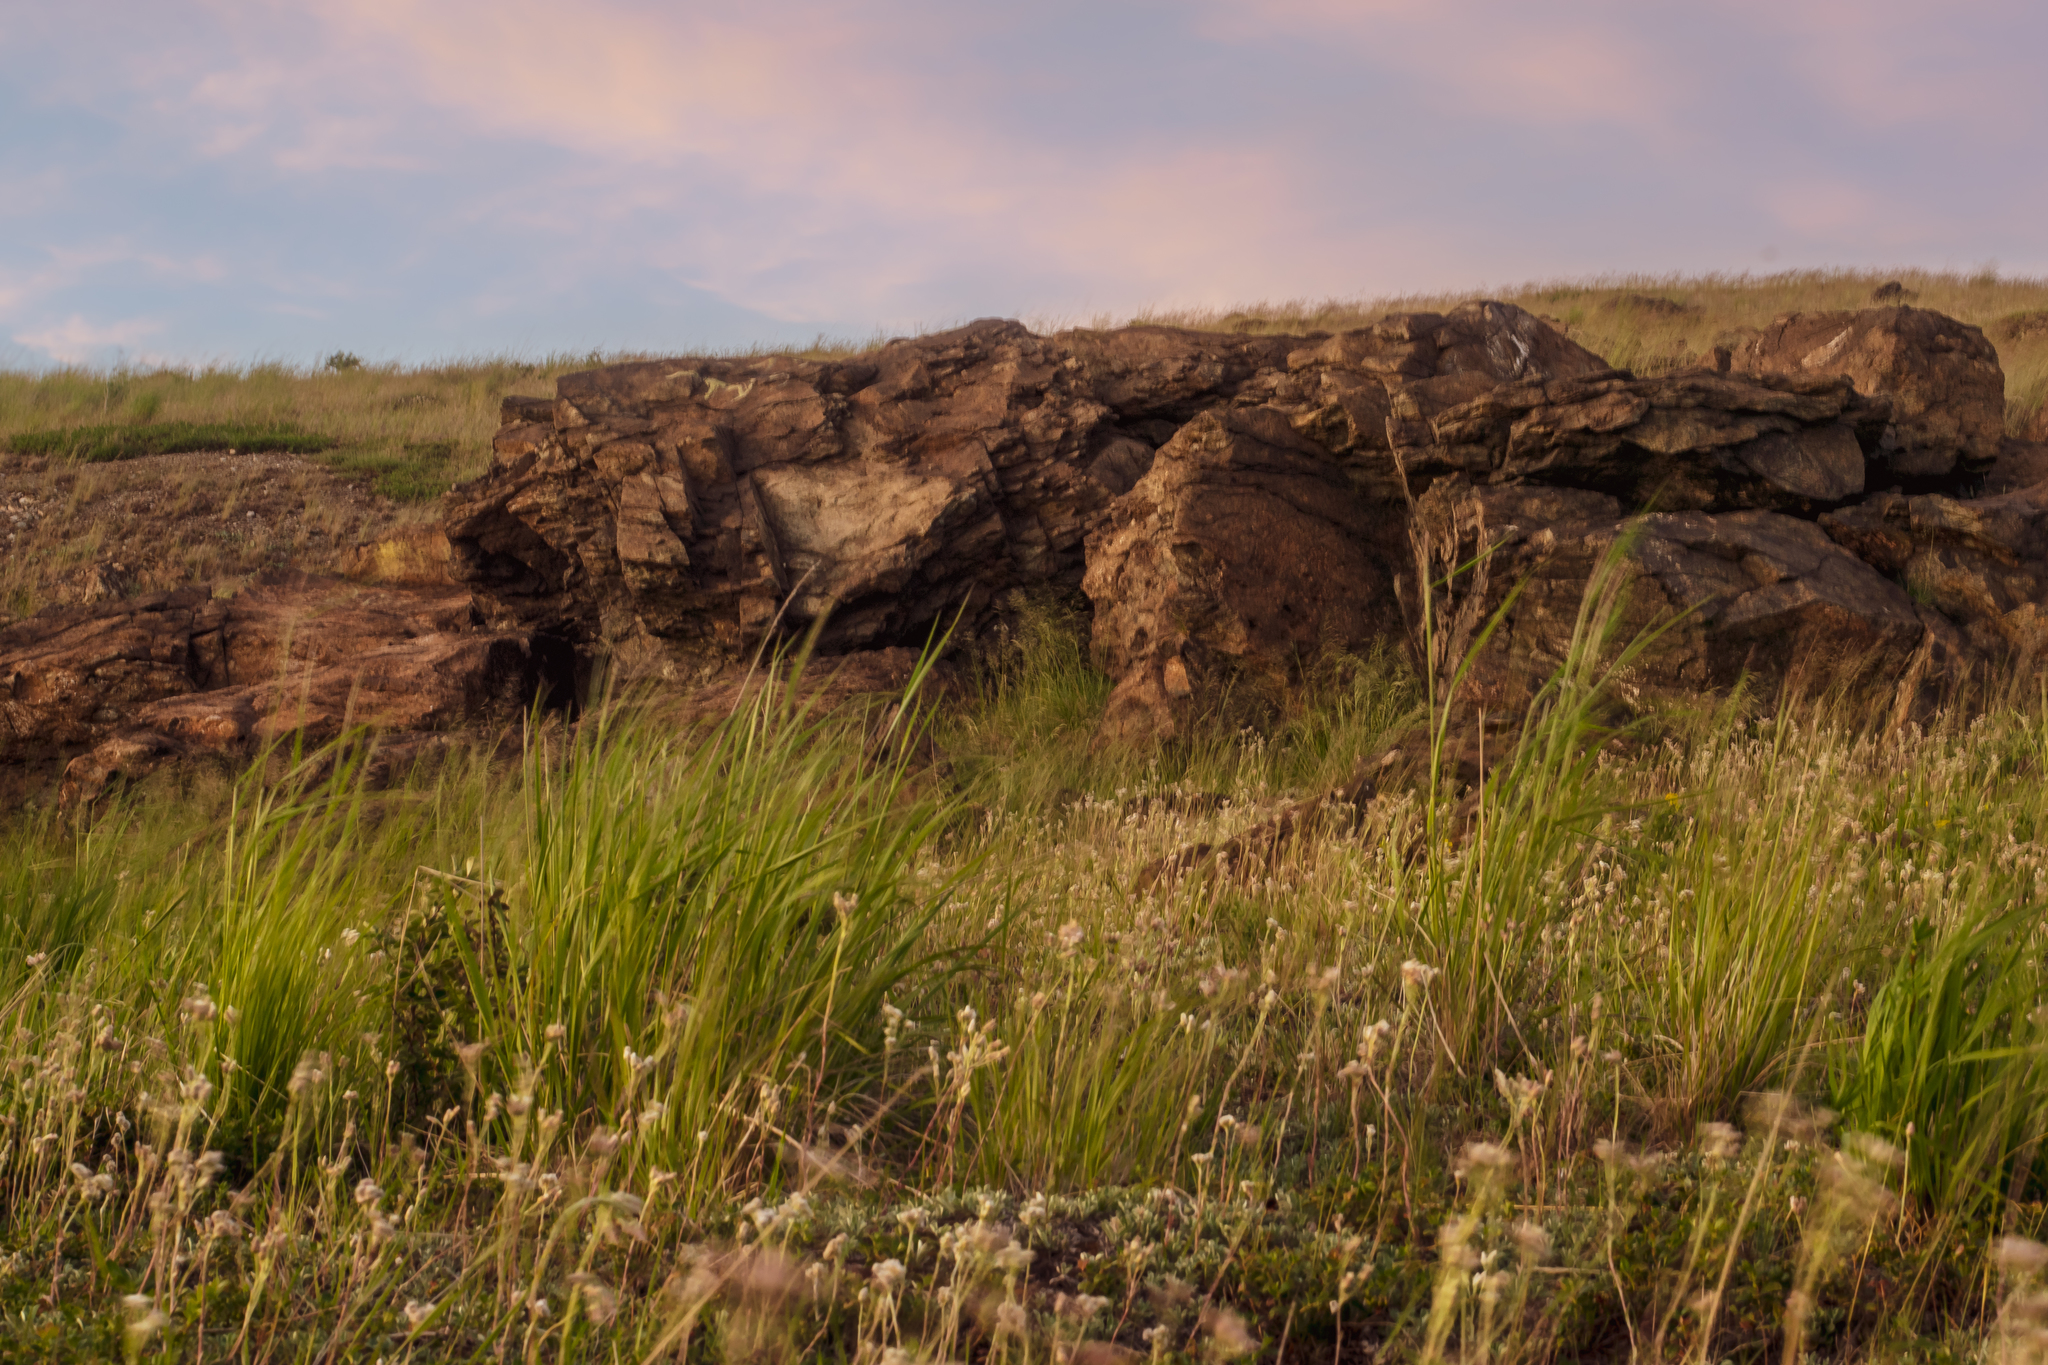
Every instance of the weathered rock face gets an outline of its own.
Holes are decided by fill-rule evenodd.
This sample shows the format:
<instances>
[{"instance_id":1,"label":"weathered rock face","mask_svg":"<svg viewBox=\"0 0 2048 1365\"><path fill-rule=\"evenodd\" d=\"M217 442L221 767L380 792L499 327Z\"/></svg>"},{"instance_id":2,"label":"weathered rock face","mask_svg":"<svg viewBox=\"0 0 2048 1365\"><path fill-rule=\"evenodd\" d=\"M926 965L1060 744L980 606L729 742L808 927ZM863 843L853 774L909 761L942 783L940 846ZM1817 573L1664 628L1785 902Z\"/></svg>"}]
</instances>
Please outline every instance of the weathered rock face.
<instances>
[{"instance_id":1,"label":"weathered rock face","mask_svg":"<svg viewBox=\"0 0 2048 1365\"><path fill-rule=\"evenodd\" d=\"M1634 613L1682 612L1645 677L1677 686L1710 685L1802 658L1881 660L1934 640L1960 660L2022 635L2020 587L1990 593L2001 623L1971 632L1940 600L1924 549L1910 596L1901 569L1866 562L1848 537L1871 490L1904 480L1920 493L2037 482L2031 448L2002 439L2002 374L1979 332L1907 307L1782 320L1713 367L1641 379L1614 370L1526 312L1487 302L1444 314L1401 314L1341 335L1246 338L1149 327L1037 337L1013 323L986 322L841 361L770 358L619 366L564 379L555 403L511 402L492 473L460 494L448 524L451 569L497 622L557 630L635 670L706 677L774 632L820 624L825 653L917 644L931 625L1031 585L1083 589L1094 605L1096 653L1118 680L1105 731L1140 738L1170 734L1218 687L1284 681L1321 648L1352 648L1403 629L1393 587L1413 568L1407 542L1410 498L1449 500L1510 533L1491 572L1495 592L1528 577L1491 671L1554 667L1593 565L1618 543L1639 586Z\"/></svg>"},{"instance_id":2,"label":"weathered rock face","mask_svg":"<svg viewBox=\"0 0 2048 1365\"><path fill-rule=\"evenodd\" d=\"M1861 396L1888 401L1891 413L1871 456L1885 468L1874 484L1948 478L1959 466L1979 470L1996 459L2005 427L2003 376L1995 349L1979 329L1934 312L1908 307L1782 316L1732 353L1732 369L1786 375L1847 377Z\"/></svg>"},{"instance_id":3,"label":"weathered rock face","mask_svg":"<svg viewBox=\"0 0 2048 1365\"><path fill-rule=\"evenodd\" d=\"M2048 484L2038 482L2020 491L1972 500L1958 500L1936 495L1908 496L1887 493L1821 518L1820 528L1863 561L1898 582L1925 608L1943 658L2006 659L2037 667L2048 653Z\"/></svg>"},{"instance_id":4,"label":"weathered rock face","mask_svg":"<svg viewBox=\"0 0 2048 1365\"><path fill-rule=\"evenodd\" d=\"M551 410L523 399L509 406L491 472L457 497L447 524L454 575L475 589L494 621L571 629L584 648L609 652L630 670L702 674L754 646L774 627L794 631L825 620L820 646L830 652L920 641L931 625L1016 587L1079 584L1086 537L1149 471L1156 451L1199 414L1227 407L1267 407L1337 457L1360 487L1391 491L1389 418L1436 411L1509 380L1599 372L1603 363L1518 308L1476 303L1449 315L1400 315L1352 333L1306 338L1227 336L1155 327L1037 337L1016 323L984 322L837 362L781 357L624 365L563 378Z\"/></svg>"},{"instance_id":5,"label":"weathered rock face","mask_svg":"<svg viewBox=\"0 0 2048 1365\"><path fill-rule=\"evenodd\" d=\"M135 775L167 757L196 752L244 752L260 742L296 731L319 743L356 724L399 733L443 732L487 718L514 719L544 691L568 699L571 662L564 647L526 633L479 631L466 590L378 588L326 579L261 584L225 600L198 586L132 600L45 612L0 630L0 757L14 762L71 758L63 784L66 799L90 799L117 775Z\"/></svg>"},{"instance_id":6,"label":"weathered rock face","mask_svg":"<svg viewBox=\"0 0 2048 1365\"><path fill-rule=\"evenodd\" d=\"M1622 586L1616 641L1675 619L1635 666L1630 685L1661 690L1702 690L1730 685L1745 674L1780 675L1800 664L1829 679L1903 666L1927 635L1926 615L1898 584L1858 558L1813 522L1769 511L1690 512L1629 517L1616 499L1589 491L1527 487L1463 487L1448 483L1431 490L1421 511L1455 522L1460 553L1493 544L1488 612L1505 604L1510 586L1521 588L1479 670L1473 698L1501 711L1523 707L1536 686L1566 661L1588 585L1608 559Z\"/></svg>"},{"instance_id":7,"label":"weathered rock face","mask_svg":"<svg viewBox=\"0 0 2048 1365\"><path fill-rule=\"evenodd\" d=\"M1824 377L1732 376L1692 369L1645 380L1609 372L1576 380L1508 383L1441 413L1396 452L1413 475L1458 474L1490 484L1532 484L1589 489L1611 494L1629 510L1811 509L1839 504L1865 491L1865 444L1876 445L1885 411L1858 397L1844 379Z\"/></svg>"},{"instance_id":8,"label":"weathered rock face","mask_svg":"<svg viewBox=\"0 0 2048 1365\"><path fill-rule=\"evenodd\" d=\"M1350 649L1399 628L1384 564L1392 521L1366 504L1330 453L1297 434L1279 409L1264 407L1207 413L1186 426L1158 452L1148 474L1114 504L1108 521L1088 540L1084 589L1095 604L1094 640L1098 660L1118 682L1103 723L1105 738L1165 739L1196 699L1196 689L1259 673L1284 684L1293 666L1328 646Z\"/></svg>"}]
</instances>

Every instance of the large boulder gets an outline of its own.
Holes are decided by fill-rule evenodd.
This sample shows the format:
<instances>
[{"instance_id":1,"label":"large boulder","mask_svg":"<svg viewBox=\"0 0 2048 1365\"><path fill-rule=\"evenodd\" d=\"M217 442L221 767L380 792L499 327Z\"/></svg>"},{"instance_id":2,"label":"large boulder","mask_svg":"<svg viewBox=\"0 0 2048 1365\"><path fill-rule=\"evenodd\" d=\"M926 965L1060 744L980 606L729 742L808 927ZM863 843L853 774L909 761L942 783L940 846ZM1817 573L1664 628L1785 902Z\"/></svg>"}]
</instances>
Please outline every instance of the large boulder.
<instances>
[{"instance_id":1,"label":"large boulder","mask_svg":"<svg viewBox=\"0 0 2048 1365\"><path fill-rule=\"evenodd\" d=\"M1861 310L1784 315L1732 352L1733 370L1795 376L1840 376L1852 381L1858 394L1889 403L1891 412L1872 457L1885 467L1880 483L1947 479L1959 469L1981 469L1995 461L2005 429L2004 378L1995 349L1979 329L1935 312L1907 306Z\"/></svg>"},{"instance_id":2,"label":"large boulder","mask_svg":"<svg viewBox=\"0 0 2048 1365\"><path fill-rule=\"evenodd\" d=\"M1326 647L1351 648L1397 628L1379 548L1397 524L1367 505L1329 452L1297 434L1283 413L1270 407L1207 413L1187 425L1159 451L1146 476L1113 504L1107 522L1090 536L1084 589L1093 602L1095 654L1117 681L1102 727L1106 738L1152 740L1173 736L1202 691L1212 696L1226 682L1240 687L1293 680L1301 664Z\"/></svg>"}]
</instances>

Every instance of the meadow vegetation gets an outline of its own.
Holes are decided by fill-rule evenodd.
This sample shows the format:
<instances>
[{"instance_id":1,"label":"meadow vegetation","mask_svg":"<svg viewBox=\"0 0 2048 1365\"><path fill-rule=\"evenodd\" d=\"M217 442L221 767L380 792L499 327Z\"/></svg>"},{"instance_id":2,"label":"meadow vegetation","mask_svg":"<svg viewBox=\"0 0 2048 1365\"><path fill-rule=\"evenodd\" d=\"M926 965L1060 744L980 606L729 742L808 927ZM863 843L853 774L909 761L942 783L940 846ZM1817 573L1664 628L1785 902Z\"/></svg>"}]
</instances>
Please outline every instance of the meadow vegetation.
<instances>
[{"instance_id":1,"label":"meadow vegetation","mask_svg":"<svg viewBox=\"0 0 2048 1365\"><path fill-rule=\"evenodd\" d=\"M82 820L19 819L0 858L0 1349L41 1359L1132 1360L2037 1359L2048 1342L2039 903L2048 892L2047 697L1917 725L1819 699L1661 712L1618 726L1605 696L1626 642L1602 640L1596 599L1578 653L1515 728L1477 801L1461 800L1427 737L1456 728L1455 676L1422 679L1397 658L1330 660L1308 702L1261 733L1220 729L1153 755L1095 751L1088 738L1107 688L1057 611L1027 610L940 704L821 716L774 688L710 731L678 735L622 702L528 734L521 763L458 758L382 791L361 782L363 740L214 781L169 776ZM1180 848L1237 833L1399 739L1408 749L1358 818L1304 826L1272 853L1141 888L1140 870Z\"/></svg>"},{"instance_id":2,"label":"meadow vegetation","mask_svg":"<svg viewBox=\"0 0 2048 1365\"><path fill-rule=\"evenodd\" d=\"M342 368L298 368L282 364L192 369L63 368L44 372L0 372L0 443L20 453L70 458L88 429L91 443L130 456L148 449L153 431L169 426L229 428L213 449L248 448L251 434L285 432L322 440L330 464L390 497L405 500L431 499L455 482L480 474L488 460L490 434L497 428L499 400L507 394L551 395L556 376L606 359L591 356L527 361L492 359L421 367L359 365Z\"/></svg>"}]
</instances>

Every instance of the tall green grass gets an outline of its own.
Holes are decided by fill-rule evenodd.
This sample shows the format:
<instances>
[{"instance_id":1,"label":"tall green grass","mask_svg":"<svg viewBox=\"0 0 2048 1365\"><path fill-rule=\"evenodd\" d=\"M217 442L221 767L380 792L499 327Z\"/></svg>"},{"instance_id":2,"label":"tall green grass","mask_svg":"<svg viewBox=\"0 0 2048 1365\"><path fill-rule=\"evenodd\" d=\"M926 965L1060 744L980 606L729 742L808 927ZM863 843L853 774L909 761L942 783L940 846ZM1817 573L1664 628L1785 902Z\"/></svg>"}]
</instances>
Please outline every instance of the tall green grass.
<instances>
[{"instance_id":1,"label":"tall green grass","mask_svg":"<svg viewBox=\"0 0 2048 1365\"><path fill-rule=\"evenodd\" d=\"M536 747L525 771L520 823L503 848L480 849L474 875L428 875L421 889L460 959L467 1011L489 1058L483 1081L563 1113L592 1115L636 1135L638 1160L693 1172L692 1197L708 1198L750 1169L778 1169L791 1131L812 1134L842 1106L860 1113L882 1068L883 1004L914 1006L947 979L946 954L929 944L927 928L946 903L943 879L912 895L906 879L948 815L943 803L913 791L908 738L919 721L914 706L866 737L772 689L707 737L665 738L628 719L592 721L560 757Z\"/></svg>"},{"instance_id":2,"label":"tall green grass","mask_svg":"<svg viewBox=\"0 0 2048 1365\"><path fill-rule=\"evenodd\" d=\"M1990 1331L2041 1226L2037 906L2048 889L2047 807L2031 771L2048 714L2030 702L1921 729L1790 702L1628 720L1610 696L1631 649L1618 596L1593 594L1571 660L1509 732L1487 781L1461 795L1438 760L1360 811L1150 882L1139 871L1194 844L1221 844L1340 781L1402 734L1463 730L1460 695L1390 659L1327 661L1309 706L1258 734L1224 729L1141 759L1090 745L1105 690L1070 622L1030 618L952 701L818 715L778 684L717 725L680 730L630 705L531 733L520 762L460 761L372 791L362 748L272 759L220 790L140 791L89 821L17 823L0 862L0 1335L85 1357L131 1343L177 1358L621 1358L967 1352L1023 1359L1087 1338L1213 1356L1255 1338L1324 1356L1366 1334L1392 1358L1721 1358L1783 1348L1845 1352Z\"/></svg>"}]
</instances>

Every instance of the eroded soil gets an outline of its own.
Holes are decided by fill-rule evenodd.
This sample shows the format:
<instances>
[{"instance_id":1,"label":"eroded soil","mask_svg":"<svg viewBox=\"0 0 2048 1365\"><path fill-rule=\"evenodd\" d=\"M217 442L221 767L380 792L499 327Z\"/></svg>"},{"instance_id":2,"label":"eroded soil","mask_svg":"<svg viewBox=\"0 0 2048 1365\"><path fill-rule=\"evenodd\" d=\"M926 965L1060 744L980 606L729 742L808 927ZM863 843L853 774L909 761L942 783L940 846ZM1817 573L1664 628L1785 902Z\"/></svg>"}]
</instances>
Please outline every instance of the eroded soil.
<instances>
[{"instance_id":1,"label":"eroded soil","mask_svg":"<svg viewBox=\"0 0 2048 1365\"><path fill-rule=\"evenodd\" d=\"M218 451L145 457L108 464L84 465L0 455L0 620L13 619L50 605L68 605L204 582L227 594L264 571L288 568L313 573L332 572L347 548L436 516L432 505L401 506L338 477L317 461L301 456Z\"/></svg>"}]
</instances>

